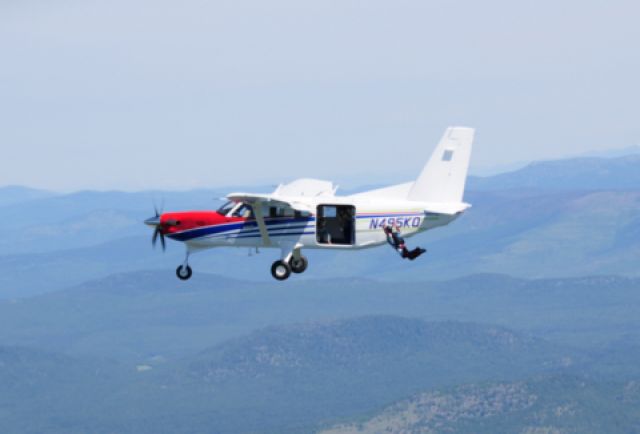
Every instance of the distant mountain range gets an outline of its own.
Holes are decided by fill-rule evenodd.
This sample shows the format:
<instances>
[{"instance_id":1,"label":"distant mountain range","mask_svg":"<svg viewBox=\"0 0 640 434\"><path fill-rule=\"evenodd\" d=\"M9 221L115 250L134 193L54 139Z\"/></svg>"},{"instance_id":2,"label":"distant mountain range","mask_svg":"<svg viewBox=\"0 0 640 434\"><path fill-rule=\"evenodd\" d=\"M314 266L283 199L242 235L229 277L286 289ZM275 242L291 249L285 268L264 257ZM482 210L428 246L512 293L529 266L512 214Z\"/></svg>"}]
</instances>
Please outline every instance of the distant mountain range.
<instances>
[{"instance_id":1,"label":"distant mountain range","mask_svg":"<svg viewBox=\"0 0 640 434\"><path fill-rule=\"evenodd\" d=\"M0 207L3 207L33 200L36 200L56 196L56 193L43 190L36 189L20 186L5 186L0 188Z\"/></svg>"},{"instance_id":2,"label":"distant mountain range","mask_svg":"<svg viewBox=\"0 0 640 434\"><path fill-rule=\"evenodd\" d=\"M598 376L599 369L588 371L582 353L500 326L454 321L430 321L378 315L348 319L273 326L223 342L193 355L170 361L158 356L134 365L88 356L71 356L10 346L0 346L0 409L1 432L40 433L196 433L288 433L328 431L324 433L431 432L476 433L507 432L632 432L640 421L640 388L629 376L630 359L616 369L623 379ZM108 334L105 339L120 340L127 337Z\"/></svg>"},{"instance_id":3,"label":"distant mountain range","mask_svg":"<svg viewBox=\"0 0 640 434\"><path fill-rule=\"evenodd\" d=\"M640 161L637 156L610 159L584 158L534 164L517 171L486 178L471 178L466 199L474 206L456 223L410 240L410 245L425 245L430 251L416 262L404 262L388 247L356 252L309 251L310 266L306 274L278 283L267 272L276 255L270 249L249 257L247 250L220 249L193 256L194 277L186 283L176 280L173 269L182 261L183 249L170 241L166 254L151 249L151 232L142 223L164 199L165 209L212 209L229 190L268 190L264 188L237 187L181 192L83 192L59 194L19 187L0 188L0 213L6 226L0 241L0 432L68 434L259 433L280 434L323 431L333 434L422 432L555 434L564 433L631 433L640 430L640 290Z\"/></svg>"},{"instance_id":4,"label":"distant mountain range","mask_svg":"<svg viewBox=\"0 0 640 434\"><path fill-rule=\"evenodd\" d=\"M552 161L545 161L532 163L518 170L487 177L470 177L468 185L469 190L484 190L522 189L555 191L562 190L636 190L640 188L640 153L612 158L586 157Z\"/></svg>"},{"instance_id":5,"label":"distant mountain range","mask_svg":"<svg viewBox=\"0 0 640 434\"><path fill-rule=\"evenodd\" d=\"M319 434L431 433L482 434L505 433L548 434L573 433L590 434L635 432L640 418L640 384L635 381L631 381L614 384L602 383L586 378L567 376L542 376L531 380L506 383L480 384L469 384L446 390L425 392L393 404L371 418L350 424L340 424Z\"/></svg>"},{"instance_id":6,"label":"distant mountain range","mask_svg":"<svg viewBox=\"0 0 640 434\"><path fill-rule=\"evenodd\" d=\"M250 282L201 273L185 284L176 281L170 271L124 273L83 283L73 288L24 299L0 301L0 342L6 345L25 346L71 355L111 358L130 364L147 363L155 357L170 361L190 356L203 349L268 326L305 322L319 322L380 314L422 318L430 320L486 323L526 331L556 344L609 351L619 344L609 336L640 341L640 290L640 280L636 278L608 277L526 280L498 275L476 275L444 282L378 282L366 279L332 279L279 282Z\"/></svg>"},{"instance_id":7,"label":"distant mountain range","mask_svg":"<svg viewBox=\"0 0 640 434\"><path fill-rule=\"evenodd\" d=\"M428 253L415 262L404 262L387 247L355 252L306 251L311 263L305 275L295 276L296 280L357 277L365 275L375 279L393 281L446 279L476 273L501 273L530 278L593 275L618 275L639 276L638 259L640 255L640 191L634 192L571 192L540 194L519 194L487 192L468 193L467 198L475 206L458 221L447 227L409 239L409 246L419 245L428 248ZM32 238L33 249L47 247L50 251L39 253L15 252L0 256L0 298L22 297L61 289L110 274L156 268L169 278L183 258L183 247L170 241L166 253L151 248L151 232L137 220L132 211L122 229L116 229L103 222L93 227L81 219L69 218L69 226L63 234L51 233ZM242 249L217 249L192 256L194 274L210 272L232 278L240 276L244 279L265 282L272 280L268 270L275 257L273 250L265 249L258 255L248 256L249 251ZM21 240L30 232L44 229L34 222L29 228L8 231L3 240L6 245L27 247L28 243ZM113 219L113 211L95 212L95 218ZM97 237L103 241L91 245Z\"/></svg>"},{"instance_id":8,"label":"distant mountain range","mask_svg":"<svg viewBox=\"0 0 640 434\"><path fill-rule=\"evenodd\" d=\"M38 296L0 302L0 432L80 434L85 433L293 433L343 429L376 433L375 426L393 426L407 414L415 425L402 425L411 432L439 424L454 433L489 432L497 427L504 432L522 432L547 426L572 432L602 432L602 427L617 426L620 432L633 432L640 420L634 382L640 377L640 316L640 279L601 276L564 279L523 280L501 275L475 275L444 282L381 282L363 278L251 282L200 273L184 284L178 284L169 270L117 274Z\"/></svg>"},{"instance_id":9,"label":"distant mountain range","mask_svg":"<svg viewBox=\"0 0 640 434\"><path fill-rule=\"evenodd\" d=\"M316 427L368 412L426 388L489 380L500 381L563 368L567 353L544 342L500 327L454 322L438 323L394 317L379 316L332 322L270 328L220 344L193 357L171 364L142 364L129 368L102 360L77 358L13 347L0 347L0 379L4 393L0 395L0 425L1 432L50 433L110 432L133 433L214 432L218 433L271 432L310 432Z\"/></svg>"},{"instance_id":10,"label":"distant mountain range","mask_svg":"<svg viewBox=\"0 0 640 434\"><path fill-rule=\"evenodd\" d=\"M367 276L377 279L398 280L446 279L474 273L502 273L531 278L613 274L639 276L640 230L640 155L615 158L582 158L533 164L517 171L485 178L471 178L465 199L474 205L460 220L451 225L411 239L410 245L417 244L428 248L428 254L413 263L402 262L386 247L359 252L309 251L310 267L306 274L296 279ZM13 187L0 189L0 215L11 225L0 240L0 298L18 297L56 290L109 274L146 269L172 270L182 261L182 247L170 242L166 256L150 249L150 230L140 222L153 214L153 202L165 204L165 209L212 209L220 204L219 198L233 189L252 189L246 186L183 192L81 192L62 195ZM222 249L193 256L195 272L212 272L230 277L241 276L259 281L270 280L268 269L274 257L269 249L257 257L247 258L248 251ZM257 191L267 191L267 187L256 187Z\"/></svg>"},{"instance_id":11,"label":"distant mountain range","mask_svg":"<svg viewBox=\"0 0 640 434\"><path fill-rule=\"evenodd\" d=\"M465 348L473 347L479 358L491 358L494 354L509 353L509 361L499 368L493 365L485 372L489 377L500 371L500 376L507 376L525 366L551 369L563 366L563 359L569 356L546 342L499 327L470 323L449 322L435 323L390 316L371 316L343 320L270 327L201 352L188 366L189 373L201 381L209 383L222 383L234 378L246 380L273 376L282 373L301 375L306 378L321 374L330 375L339 367L351 381L361 382L358 376L366 374L367 369L376 372L387 381L396 384L403 378L393 378L393 373L380 375L392 366L410 361L406 367L397 371L403 377L412 379L403 388L414 386L423 377L429 384L451 378L459 380L472 371L477 374L481 367L466 365L479 363L465 356ZM423 369L428 366L428 371L407 375L406 369Z\"/></svg>"}]
</instances>

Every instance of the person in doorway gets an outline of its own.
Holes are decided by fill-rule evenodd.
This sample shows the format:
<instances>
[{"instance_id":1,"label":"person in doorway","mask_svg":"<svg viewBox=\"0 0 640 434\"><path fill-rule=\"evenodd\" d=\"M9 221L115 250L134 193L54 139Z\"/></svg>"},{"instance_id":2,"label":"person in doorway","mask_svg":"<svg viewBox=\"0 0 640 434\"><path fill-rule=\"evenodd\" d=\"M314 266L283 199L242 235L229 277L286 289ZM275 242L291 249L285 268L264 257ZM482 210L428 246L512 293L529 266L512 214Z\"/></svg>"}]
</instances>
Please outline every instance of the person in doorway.
<instances>
[{"instance_id":1,"label":"person in doorway","mask_svg":"<svg viewBox=\"0 0 640 434\"><path fill-rule=\"evenodd\" d=\"M407 248L404 239L401 237L399 229L397 226L385 225L383 229L386 235L388 243L400 254L402 258L413 260L422 254L426 252L426 249L418 247L410 251Z\"/></svg>"}]
</instances>

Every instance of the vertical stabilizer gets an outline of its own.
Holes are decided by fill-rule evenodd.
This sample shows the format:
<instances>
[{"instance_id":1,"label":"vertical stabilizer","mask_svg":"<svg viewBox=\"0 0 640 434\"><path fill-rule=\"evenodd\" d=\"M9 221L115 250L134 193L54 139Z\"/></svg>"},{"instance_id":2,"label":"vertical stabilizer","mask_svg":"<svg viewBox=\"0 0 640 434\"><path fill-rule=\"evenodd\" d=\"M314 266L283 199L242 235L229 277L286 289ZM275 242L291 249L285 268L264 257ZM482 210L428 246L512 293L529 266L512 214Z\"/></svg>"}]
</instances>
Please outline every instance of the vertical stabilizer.
<instances>
[{"instance_id":1,"label":"vertical stabilizer","mask_svg":"<svg viewBox=\"0 0 640 434\"><path fill-rule=\"evenodd\" d=\"M410 190L407 199L415 201L449 203L458 203L462 202L465 184L468 170L474 134L474 129L465 127L449 127L445 132L441 140L424 168Z\"/></svg>"}]
</instances>

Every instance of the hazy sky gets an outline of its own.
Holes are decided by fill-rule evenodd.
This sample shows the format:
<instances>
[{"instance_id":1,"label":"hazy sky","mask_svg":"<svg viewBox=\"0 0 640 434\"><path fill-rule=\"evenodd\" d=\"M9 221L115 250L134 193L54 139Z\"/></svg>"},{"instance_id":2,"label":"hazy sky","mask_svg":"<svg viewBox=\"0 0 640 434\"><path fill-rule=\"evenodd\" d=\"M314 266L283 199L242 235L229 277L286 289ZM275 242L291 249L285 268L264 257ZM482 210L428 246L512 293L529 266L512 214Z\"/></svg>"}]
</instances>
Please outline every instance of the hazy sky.
<instances>
[{"instance_id":1,"label":"hazy sky","mask_svg":"<svg viewBox=\"0 0 640 434\"><path fill-rule=\"evenodd\" d=\"M182 188L236 184L275 183L301 176L328 178L344 184L414 178L447 125L466 125L478 128L472 166L482 168L640 144L640 1L424 1L244 1L2 0L0 6L0 185L18 184L62 190L94 188L105 189Z\"/></svg>"}]
</instances>

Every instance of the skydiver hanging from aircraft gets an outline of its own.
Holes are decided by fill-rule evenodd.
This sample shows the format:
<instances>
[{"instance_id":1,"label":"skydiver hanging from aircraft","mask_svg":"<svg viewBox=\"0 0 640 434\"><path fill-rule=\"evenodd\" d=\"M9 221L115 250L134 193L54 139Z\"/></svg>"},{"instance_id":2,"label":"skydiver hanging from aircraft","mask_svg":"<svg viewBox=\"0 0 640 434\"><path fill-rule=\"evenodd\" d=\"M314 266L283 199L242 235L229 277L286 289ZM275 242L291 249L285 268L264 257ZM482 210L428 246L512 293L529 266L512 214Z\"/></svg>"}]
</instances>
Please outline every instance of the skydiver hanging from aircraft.
<instances>
[{"instance_id":1,"label":"skydiver hanging from aircraft","mask_svg":"<svg viewBox=\"0 0 640 434\"><path fill-rule=\"evenodd\" d=\"M422 254L426 252L426 249L421 248L417 247L410 251L406 247L404 239L401 237L399 228L397 226L385 225L383 229L385 233L387 238L387 242L400 254L402 258L406 259L413 260Z\"/></svg>"}]
</instances>

